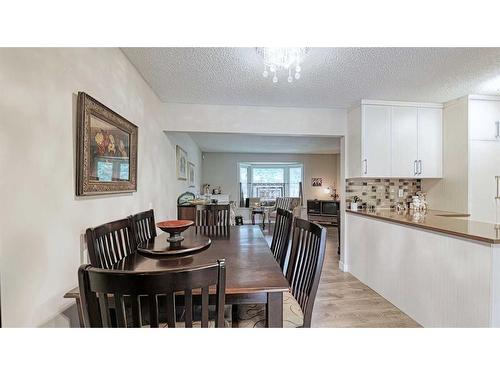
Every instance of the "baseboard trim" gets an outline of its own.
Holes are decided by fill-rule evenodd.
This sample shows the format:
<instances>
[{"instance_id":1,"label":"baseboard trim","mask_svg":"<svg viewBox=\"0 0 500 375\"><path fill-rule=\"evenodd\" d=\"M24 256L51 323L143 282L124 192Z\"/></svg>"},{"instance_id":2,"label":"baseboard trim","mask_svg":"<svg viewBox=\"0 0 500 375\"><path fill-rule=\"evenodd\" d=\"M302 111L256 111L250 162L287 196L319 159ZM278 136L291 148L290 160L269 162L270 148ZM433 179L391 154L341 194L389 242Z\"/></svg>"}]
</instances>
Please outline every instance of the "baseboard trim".
<instances>
[{"instance_id":1,"label":"baseboard trim","mask_svg":"<svg viewBox=\"0 0 500 375\"><path fill-rule=\"evenodd\" d=\"M343 272L348 272L348 268L349 268L347 264L344 264L342 260L340 260L339 263L339 269Z\"/></svg>"}]
</instances>

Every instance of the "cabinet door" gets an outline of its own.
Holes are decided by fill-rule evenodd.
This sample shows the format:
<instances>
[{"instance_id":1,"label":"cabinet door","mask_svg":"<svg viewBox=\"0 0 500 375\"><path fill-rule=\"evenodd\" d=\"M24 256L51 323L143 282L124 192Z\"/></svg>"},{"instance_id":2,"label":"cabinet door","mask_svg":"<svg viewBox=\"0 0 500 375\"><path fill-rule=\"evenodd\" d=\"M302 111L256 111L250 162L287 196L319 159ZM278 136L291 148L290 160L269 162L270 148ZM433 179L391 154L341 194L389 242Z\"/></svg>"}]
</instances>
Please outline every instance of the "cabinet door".
<instances>
[{"instance_id":1,"label":"cabinet door","mask_svg":"<svg viewBox=\"0 0 500 375\"><path fill-rule=\"evenodd\" d=\"M470 141L470 148L469 183L469 211L471 215L471 219L478 221L495 222L496 218L496 203L495 198L497 191L495 176L500 175L500 142L478 141Z\"/></svg>"},{"instance_id":2,"label":"cabinet door","mask_svg":"<svg viewBox=\"0 0 500 375\"><path fill-rule=\"evenodd\" d=\"M389 177L391 173L391 144L390 140L391 136L390 131L391 106L363 105L362 126L362 175L370 177Z\"/></svg>"},{"instance_id":3,"label":"cabinet door","mask_svg":"<svg viewBox=\"0 0 500 375\"><path fill-rule=\"evenodd\" d=\"M471 140L500 140L500 101L482 100L469 100L469 132Z\"/></svg>"},{"instance_id":4,"label":"cabinet door","mask_svg":"<svg viewBox=\"0 0 500 375\"><path fill-rule=\"evenodd\" d=\"M442 109L436 108L418 108L418 158L419 162L418 169L418 177L425 178L442 178L442 151L443 147L442 140Z\"/></svg>"},{"instance_id":5,"label":"cabinet door","mask_svg":"<svg viewBox=\"0 0 500 375\"><path fill-rule=\"evenodd\" d=\"M392 141L392 169L391 173L393 177L407 177L414 178L417 174L417 168L416 164L417 160L417 107L392 107L392 122L391 127Z\"/></svg>"}]
</instances>

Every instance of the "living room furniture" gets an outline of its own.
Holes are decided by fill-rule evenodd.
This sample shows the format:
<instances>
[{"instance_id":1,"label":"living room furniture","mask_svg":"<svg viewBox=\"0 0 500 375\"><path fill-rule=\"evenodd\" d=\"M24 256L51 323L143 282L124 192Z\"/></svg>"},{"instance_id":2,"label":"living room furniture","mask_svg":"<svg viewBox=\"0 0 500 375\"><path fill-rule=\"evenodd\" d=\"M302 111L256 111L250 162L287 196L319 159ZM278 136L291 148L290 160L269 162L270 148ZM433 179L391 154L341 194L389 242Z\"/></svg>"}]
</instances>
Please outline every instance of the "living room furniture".
<instances>
[{"instance_id":1,"label":"living room furniture","mask_svg":"<svg viewBox=\"0 0 500 375\"><path fill-rule=\"evenodd\" d=\"M176 322L175 296L176 292L182 292L184 296L185 315L183 325L187 328L193 328L193 292L198 293L201 288L201 328L209 328L209 287L215 287L215 328L224 327L224 316L226 272L224 259L206 265L190 269L165 270L160 272L138 272L107 270L86 265L81 266L78 272L79 286L85 327L98 328L114 326L114 320L110 314L111 298L113 298L117 327L125 328L129 327L172 328L182 326L180 322ZM166 324L160 324L160 314L166 310ZM128 301L131 305L131 314L127 312L126 305ZM159 298L166 299L165 305L159 303ZM144 314L148 317L148 322L143 321Z\"/></svg>"},{"instance_id":2,"label":"living room furniture","mask_svg":"<svg viewBox=\"0 0 500 375\"><path fill-rule=\"evenodd\" d=\"M340 254L340 224L341 226L340 217L340 202L332 200L307 200L307 216L309 221L315 222L324 225L331 225L337 227L338 235L338 254Z\"/></svg>"},{"instance_id":3,"label":"living room furniture","mask_svg":"<svg viewBox=\"0 0 500 375\"><path fill-rule=\"evenodd\" d=\"M269 327L283 327L283 293L288 291L289 285L278 264L275 260L260 228L256 226L230 226L230 237L213 237L211 246L207 249L198 253L193 253L189 257L175 256L160 260L156 257L146 256L139 253L130 254L116 264L113 268L122 271L159 272L185 266L193 268L211 263L218 259L225 259L228 272L226 276L226 305L253 304L266 304L267 323ZM80 294L77 287L65 294L64 298L74 298L80 304ZM190 227L183 234L184 238L203 235L197 234L194 227ZM159 235L153 240L158 241Z\"/></svg>"},{"instance_id":4,"label":"living room furniture","mask_svg":"<svg viewBox=\"0 0 500 375\"><path fill-rule=\"evenodd\" d=\"M265 229L265 212L264 208L260 207L253 207L251 210L251 217L252 225L255 225L255 217L256 215L260 215L262 219L262 228Z\"/></svg>"},{"instance_id":5,"label":"living room furniture","mask_svg":"<svg viewBox=\"0 0 500 375\"><path fill-rule=\"evenodd\" d=\"M288 197L278 197L277 199L276 197L276 202L274 208L268 215L268 220L269 226L271 223L271 218L276 218L278 208L286 210L291 210L292 208L292 199L294 198Z\"/></svg>"},{"instance_id":6,"label":"living room furniture","mask_svg":"<svg viewBox=\"0 0 500 375\"><path fill-rule=\"evenodd\" d=\"M180 220L190 220L194 222L196 221L196 205L186 204L188 205L178 205L177 208L177 219Z\"/></svg>"}]
</instances>

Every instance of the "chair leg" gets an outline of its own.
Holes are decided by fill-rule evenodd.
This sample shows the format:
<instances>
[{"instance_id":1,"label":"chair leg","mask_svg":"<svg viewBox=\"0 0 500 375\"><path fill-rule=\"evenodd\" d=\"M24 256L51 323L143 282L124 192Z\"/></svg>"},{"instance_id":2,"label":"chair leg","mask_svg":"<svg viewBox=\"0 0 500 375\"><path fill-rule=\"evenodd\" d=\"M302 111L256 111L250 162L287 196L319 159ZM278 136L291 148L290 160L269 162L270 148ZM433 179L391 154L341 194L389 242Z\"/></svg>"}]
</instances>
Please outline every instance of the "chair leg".
<instances>
[{"instance_id":1,"label":"chair leg","mask_svg":"<svg viewBox=\"0 0 500 375\"><path fill-rule=\"evenodd\" d=\"M235 304L230 307L232 308L231 315L231 322L232 328L238 328L238 305L235 305Z\"/></svg>"}]
</instances>

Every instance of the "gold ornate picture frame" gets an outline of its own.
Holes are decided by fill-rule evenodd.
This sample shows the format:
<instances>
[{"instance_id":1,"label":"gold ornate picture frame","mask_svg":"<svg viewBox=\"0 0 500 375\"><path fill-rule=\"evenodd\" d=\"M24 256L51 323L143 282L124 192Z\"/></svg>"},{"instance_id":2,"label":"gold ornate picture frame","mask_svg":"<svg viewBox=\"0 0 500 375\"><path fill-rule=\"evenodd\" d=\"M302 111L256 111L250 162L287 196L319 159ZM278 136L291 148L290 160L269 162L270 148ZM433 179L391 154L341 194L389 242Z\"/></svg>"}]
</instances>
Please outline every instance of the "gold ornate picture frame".
<instances>
[{"instance_id":1,"label":"gold ornate picture frame","mask_svg":"<svg viewBox=\"0 0 500 375\"><path fill-rule=\"evenodd\" d=\"M84 92L79 92L77 106L77 144L76 173L77 181L76 195L81 196L135 192L137 188L137 155L138 127Z\"/></svg>"}]
</instances>

